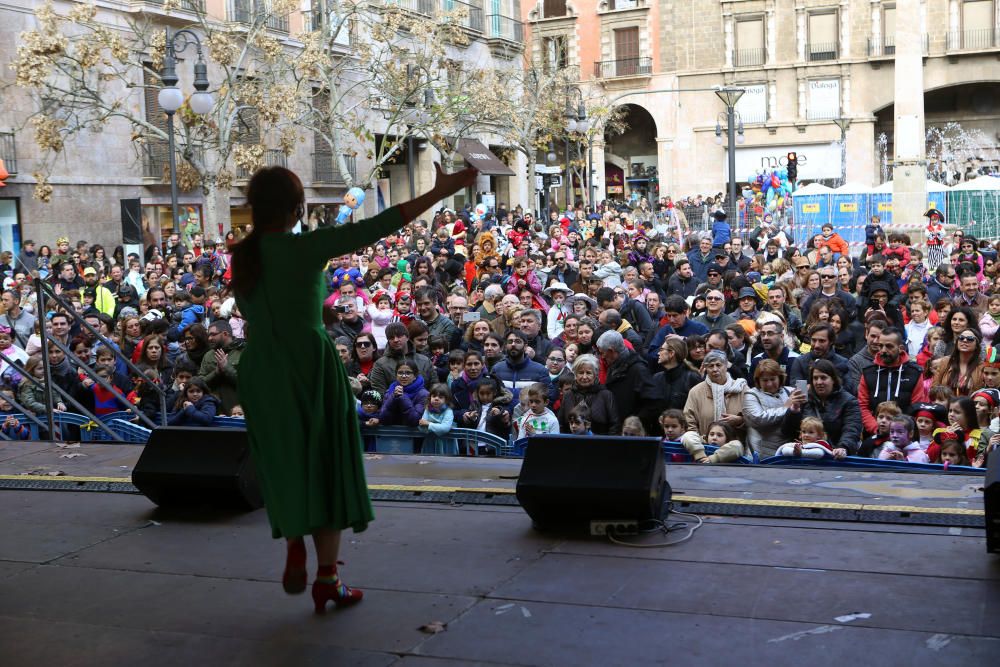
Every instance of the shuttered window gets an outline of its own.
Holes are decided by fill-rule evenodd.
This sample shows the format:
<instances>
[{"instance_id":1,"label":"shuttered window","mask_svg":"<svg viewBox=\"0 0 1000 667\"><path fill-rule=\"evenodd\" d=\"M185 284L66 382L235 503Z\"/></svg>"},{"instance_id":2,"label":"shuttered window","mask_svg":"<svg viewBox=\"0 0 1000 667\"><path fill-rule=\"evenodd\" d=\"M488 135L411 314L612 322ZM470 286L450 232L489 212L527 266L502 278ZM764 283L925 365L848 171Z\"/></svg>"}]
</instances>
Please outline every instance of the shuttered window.
<instances>
[{"instance_id":1,"label":"shuttered window","mask_svg":"<svg viewBox=\"0 0 1000 667\"><path fill-rule=\"evenodd\" d=\"M544 0L543 13L544 18L567 16L566 0Z\"/></svg>"},{"instance_id":2,"label":"shuttered window","mask_svg":"<svg viewBox=\"0 0 1000 667\"><path fill-rule=\"evenodd\" d=\"M638 27L614 30L614 36L616 71L616 76L627 76L636 74L639 66L639 36Z\"/></svg>"}]
</instances>

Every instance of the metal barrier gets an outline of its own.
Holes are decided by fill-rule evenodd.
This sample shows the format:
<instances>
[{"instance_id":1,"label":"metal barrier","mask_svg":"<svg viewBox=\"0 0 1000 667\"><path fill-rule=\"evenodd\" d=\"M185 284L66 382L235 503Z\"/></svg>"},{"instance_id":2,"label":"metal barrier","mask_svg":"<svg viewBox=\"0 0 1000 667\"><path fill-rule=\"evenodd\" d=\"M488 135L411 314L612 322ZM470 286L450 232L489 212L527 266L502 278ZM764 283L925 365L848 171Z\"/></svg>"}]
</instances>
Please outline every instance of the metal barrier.
<instances>
[{"instance_id":1,"label":"metal barrier","mask_svg":"<svg viewBox=\"0 0 1000 667\"><path fill-rule=\"evenodd\" d=\"M39 327L44 374L43 393L45 400L49 439L54 439L56 434L52 396L54 390L68 405L72 405L108 434L113 440L124 441L121 436L105 424L95 415L88 410L67 392L53 382L48 346L50 342L65 354L68 362L81 370L91 379L107 391L118 393L111 383L98 376L96 372L87 365L81 362L63 342L50 336L44 323ZM38 301L38 312L42 318L47 311L46 301L51 300L60 306L63 314L70 318L91 334L96 340L113 352L116 359L122 361L126 367L137 375L142 376L143 372L127 358L113 342L103 336L57 294L52 286L40 278L35 278L35 285ZM165 389L157 384L149 384L158 394L160 405L160 425L166 425L167 414ZM157 426L135 406L127 405L126 410L151 428ZM23 376L38 386L40 381L32 377L20 366L16 366Z\"/></svg>"}]
</instances>

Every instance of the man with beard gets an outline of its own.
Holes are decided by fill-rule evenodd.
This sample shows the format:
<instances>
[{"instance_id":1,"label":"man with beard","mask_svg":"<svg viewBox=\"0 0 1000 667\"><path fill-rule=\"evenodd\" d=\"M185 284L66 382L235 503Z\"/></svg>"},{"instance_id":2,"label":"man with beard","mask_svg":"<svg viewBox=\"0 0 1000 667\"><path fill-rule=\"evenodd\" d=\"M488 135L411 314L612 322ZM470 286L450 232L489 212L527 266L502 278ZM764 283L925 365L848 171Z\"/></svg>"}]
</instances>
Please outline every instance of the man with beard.
<instances>
[{"instance_id":1,"label":"man with beard","mask_svg":"<svg viewBox=\"0 0 1000 667\"><path fill-rule=\"evenodd\" d=\"M821 323L814 326L809 333L811 350L793 360L788 376L788 385L793 386L796 381L809 379L809 372L815 362L820 359L826 359L833 364L841 378L847 378L849 371L847 359L833 351L833 345L836 335L832 325Z\"/></svg>"},{"instance_id":2,"label":"man with beard","mask_svg":"<svg viewBox=\"0 0 1000 667\"><path fill-rule=\"evenodd\" d=\"M386 327L386 347L384 352L374 364L370 373L371 388L384 395L390 384L396 380L396 368L404 360L412 363L428 387L437 382L437 374L429 357L411 350L410 345L410 338L406 326L399 322L391 322Z\"/></svg>"},{"instance_id":3,"label":"man with beard","mask_svg":"<svg viewBox=\"0 0 1000 667\"><path fill-rule=\"evenodd\" d=\"M216 320L209 325L208 332L209 342L214 351L204 355L198 374L220 400L221 415L228 415L234 406L239 403L238 394L237 369L240 357L245 345L243 340L234 338L230 324L225 320Z\"/></svg>"},{"instance_id":4,"label":"man with beard","mask_svg":"<svg viewBox=\"0 0 1000 667\"><path fill-rule=\"evenodd\" d=\"M550 384L549 374L545 366L530 359L525 353L527 346L524 334L520 331L512 330L507 332L505 340L506 359L500 361L493 366L491 374L502 382L507 389L511 390L515 401L519 400L519 392L534 383L542 383L548 388Z\"/></svg>"},{"instance_id":5,"label":"man with beard","mask_svg":"<svg viewBox=\"0 0 1000 667\"><path fill-rule=\"evenodd\" d=\"M763 351L752 358L748 376L753 378L757 366L761 361L768 358L777 362L784 372L788 374L793 360L798 357L798 354L785 345L784 336L785 330L783 324L777 321L770 321L760 325L760 341Z\"/></svg>"},{"instance_id":6,"label":"man with beard","mask_svg":"<svg viewBox=\"0 0 1000 667\"><path fill-rule=\"evenodd\" d=\"M857 396L865 432L871 434L876 432L877 424L875 415L878 404L892 400L907 415L911 405L929 401L928 392L922 380L922 368L909 360L904 344L902 332L894 328L888 328L883 330L878 338L878 352L875 356L874 363L863 370Z\"/></svg>"}]
</instances>

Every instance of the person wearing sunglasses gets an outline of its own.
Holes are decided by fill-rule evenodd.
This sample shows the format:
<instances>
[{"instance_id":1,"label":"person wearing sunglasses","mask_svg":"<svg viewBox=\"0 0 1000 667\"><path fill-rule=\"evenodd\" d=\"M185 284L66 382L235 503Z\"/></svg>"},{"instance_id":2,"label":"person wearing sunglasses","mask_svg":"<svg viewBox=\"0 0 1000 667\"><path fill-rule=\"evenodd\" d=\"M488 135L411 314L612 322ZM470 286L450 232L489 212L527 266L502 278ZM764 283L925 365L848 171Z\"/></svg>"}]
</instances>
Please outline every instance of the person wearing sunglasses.
<instances>
[{"instance_id":1,"label":"person wearing sunglasses","mask_svg":"<svg viewBox=\"0 0 1000 667\"><path fill-rule=\"evenodd\" d=\"M711 331L721 330L736 322L734 317L725 313L725 297L722 291L718 289L710 289L705 294L706 311L692 319L703 324Z\"/></svg>"}]
</instances>

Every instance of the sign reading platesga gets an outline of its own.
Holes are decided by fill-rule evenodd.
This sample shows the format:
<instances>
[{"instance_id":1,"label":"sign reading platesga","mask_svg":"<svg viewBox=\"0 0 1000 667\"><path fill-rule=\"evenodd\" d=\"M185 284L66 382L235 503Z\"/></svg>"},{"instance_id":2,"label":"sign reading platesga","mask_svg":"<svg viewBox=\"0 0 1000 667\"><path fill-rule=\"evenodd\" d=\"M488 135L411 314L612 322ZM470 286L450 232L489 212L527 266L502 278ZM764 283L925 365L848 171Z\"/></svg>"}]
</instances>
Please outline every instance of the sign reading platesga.
<instances>
[{"instance_id":1,"label":"sign reading platesga","mask_svg":"<svg viewBox=\"0 0 1000 667\"><path fill-rule=\"evenodd\" d=\"M841 150L838 142L817 144L757 146L753 147L737 147L735 152L736 162L736 182L745 182L748 177L758 172L779 169L787 167L787 154L794 151L797 155L798 173L798 180L837 179L841 178ZM728 166L723 172L728 180Z\"/></svg>"}]
</instances>

